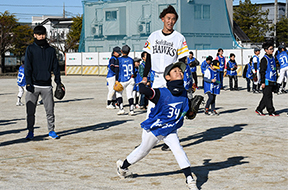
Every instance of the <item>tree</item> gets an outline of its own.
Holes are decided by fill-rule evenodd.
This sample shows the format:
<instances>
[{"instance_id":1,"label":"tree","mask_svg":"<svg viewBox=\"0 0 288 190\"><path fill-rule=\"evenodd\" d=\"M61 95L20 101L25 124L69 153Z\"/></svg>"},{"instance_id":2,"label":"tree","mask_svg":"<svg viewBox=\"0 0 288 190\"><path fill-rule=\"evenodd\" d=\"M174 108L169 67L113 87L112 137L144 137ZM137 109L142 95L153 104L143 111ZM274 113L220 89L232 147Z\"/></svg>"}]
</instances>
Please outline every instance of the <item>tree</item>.
<instances>
[{"instance_id":1,"label":"tree","mask_svg":"<svg viewBox=\"0 0 288 190\"><path fill-rule=\"evenodd\" d=\"M288 44L288 18L284 17L283 18L282 17L278 23L277 21L276 28L276 33L277 41L278 43L282 42L286 42L284 43Z\"/></svg>"},{"instance_id":2,"label":"tree","mask_svg":"<svg viewBox=\"0 0 288 190\"><path fill-rule=\"evenodd\" d=\"M264 42L267 35L270 32L271 28L269 27L269 23L268 18L269 10L263 11L260 9L263 7L251 3L251 0L246 0L243 2L240 0L239 5L238 7L234 7L234 20L247 35L253 43L254 42Z\"/></svg>"},{"instance_id":3,"label":"tree","mask_svg":"<svg viewBox=\"0 0 288 190\"><path fill-rule=\"evenodd\" d=\"M18 40L15 40L13 44L13 48L11 51L13 54L19 57L23 56L25 53L26 49L28 45L33 43L33 31L31 27L27 25L19 25L19 24L14 28L13 32L15 36Z\"/></svg>"},{"instance_id":4,"label":"tree","mask_svg":"<svg viewBox=\"0 0 288 190\"><path fill-rule=\"evenodd\" d=\"M15 16L16 15L11 14L7 11L3 12L5 13L0 12L0 54L1 66L0 73L6 72L5 71L5 52L8 51L13 48L13 44L16 39L16 37L13 32L15 28L17 25L17 20Z\"/></svg>"},{"instance_id":5,"label":"tree","mask_svg":"<svg viewBox=\"0 0 288 190\"><path fill-rule=\"evenodd\" d=\"M77 51L79 46L80 37L82 28L82 25L83 15L78 15L75 17L73 17L73 24L71 25L71 29L67 36L67 41L70 46L72 50Z\"/></svg>"}]
</instances>

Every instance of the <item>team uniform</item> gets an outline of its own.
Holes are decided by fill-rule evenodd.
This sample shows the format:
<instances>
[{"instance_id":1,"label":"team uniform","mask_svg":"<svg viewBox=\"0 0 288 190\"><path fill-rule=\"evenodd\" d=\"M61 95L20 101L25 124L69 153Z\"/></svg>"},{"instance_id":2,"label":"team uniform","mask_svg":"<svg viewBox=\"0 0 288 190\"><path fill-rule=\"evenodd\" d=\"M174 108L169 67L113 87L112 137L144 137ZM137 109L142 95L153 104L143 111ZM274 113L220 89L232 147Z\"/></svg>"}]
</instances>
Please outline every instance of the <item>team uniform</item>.
<instances>
[{"instance_id":1,"label":"team uniform","mask_svg":"<svg viewBox=\"0 0 288 190\"><path fill-rule=\"evenodd\" d=\"M238 90L238 85L237 70L236 71L237 67L237 64L234 59L234 62L233 60L229 60L227 63L227 74L229 78L229 82L230 90L233 90L233 82L232 82L234 78L234 89L237 90Z\"/></svg>"},{"instance_id":2,"label":"team uniform","mask_svg":"<svg viewBox=\"0 0 288 190\"><path fill-rule=\"evenodd\" d=\"M24 65L21 65L19 68L18 74L17 77L17 82L19 90L18 95L18 100L16 104L17 106L21 106L24 105L21 101L21 99L24 93L24 88L26 85L26 83L24 71Z\"/></svg>"},{"instance_id":3,"label":"team uniform","mask_svg":"<svg viewBox=\"0 0 288 190\"><path fill-rule=\"evenodd\" d=\"M245 78L246 78L247 86L247 91L250 92L251 88L250 84L252 80L253 88L254 90L255 86L254 88L255 84L253 82L253 70L252 72L253 67L253 63L249 63L245 66L243 74L244 79Z\"/></svg>"},{"instance_id":4,"label":"team uniform","mask_svg":"<svg viewBox=\"0 0 288 190\"><path fill-rule=\"evenodd\" d=\"M259 93L260 87L260 82L261 84L260 77L261 79L260 74L260 59L257 55L253 55L252 64L252 71L255 75L256 73L257 79L257 81L254 81L255 87L255 89L253 89L253 93L254 92L258 91Z\"/></svg>"},{"instance_id":5,"label":"team uniform","mask_svg":"<svg viewBox=\"0 0 288 190\"><path fill-rule=\"evenodd\" d=\"M286 78L287 81L288 73L288 56L287 51L283 51L280 53L279 51L276 57L279 62L280 66L280 74L278 80L277 78L277 82L280 86ZM283 89L280 89L280 93L282 90ZM284 82L286 82L285 80Z\"/></svg>"},{"instance_id":6,"label":"team uniform","mask_svg":"<svg viewBox=\"0 0 288 190\"><path fill-rule=\"evenodd\" d=\"M209 106L211 105L211 110L212 114L215 113L217 114L216 110L215 112L215 107L216 95L220 94L220 83L221 85L220 78L220 74L218 70L213 70L209 67L205 70L204 75L204 93L208 95L208 99L206 103L205 109L206 109L208 115ZM212 79L216 79L216 83L215 81L213 84Z\"/></svg>"},{"instance_id":7,"label":"team uniform","mask_svg":"<svg viewBox=\"0 0 288 190\"><path fill-rule=\"evenodd\" d=\"M154 74L154 80L153 87L155 88L164 87L166 86L166 82L163 76L163 73L166 66L172 63L174 63L178 61L178 59L188 56L188 47L186 43L186 40L184 36L178 32L174 30L171 34L167 35L163 35L162 30L158 30L154 32L148 37L148 38L143 49L143 50L151 55L151 70Z\"/></svg>"},{"instance_id":8,"label":"team uniform","mask_svg":"<svg viewBox=\"0 0 288 190\"><path fill-rule=\"evenodd\" d=\"M197 75L197 66L193 66L195 67L190 67L190 69L194 82L196 84L196 88L198 86ZM199 64L198 60L195 59L197 58L192 57L192 58L191 60L188 56L187 59L188 66L191 62L196 61L198 62L198 66Z\"/></svg>"},{"instance_id":9,"label":"team uniform","mask_svg":"<svg viewBox=\"0 0 288 190\"><path fill-rule=\"evenodd\" d=\"M135 69L135 73L136 77L134 78L135 82L135 84L133 90L134 103L134 107L139 108L139 105L138 104L140 95L139 90L139 84L142 80L142 78L140 74L139 75L139 70L136 66Z\"/></svg>"},{"instance_id":10,"label":"team uniform","mask_svg":"<svg viewBox=\"0 0 288 190\"><path fill-rule=\"evenodd\" d=\"M109 61L109 63L107 67L108 72L107 73L107 78L106 76L108 90L107 101L111 102L116 100L116 96L114 88L113 89L115 82L115 72L110 68L112 67L119 66L119 62L117 58L116 57L112 55L112 56ZM111 104L106 107L109 108L114 109L115 107Z\"/></svg>"},{"instance_id":11,"label":"team uniform","mask_svg":"<svg viewBox=\"0 0 288 190\"><path fill-rule=\"evenodd\" d=\"M193 94L192 88L193 82L193 80L190 66L187 64L186 63L186 68L184 72L184 79L183 77L184 85L185 90L186 88L188 99L192 99L193 97L192 93Z\"/></svg>"},{"instance_id":12,"label":"team uniform","mask_svg":"<svg viewBox=\"0 0 288 190\"><path fill-rule=\"evenodd\" d=\"M226 60L224 56L222 56L222 57L218 55L215 59L219 61L220 63L219 67L220 67L219 71L220 79L221 85L220 83L220 88L223 89L223 85L224 87L223 82L224 72L226 64Z\"/></svg>"},{"instance_id":13,"label":"team uniform","mask_svg":"<svg viewBox=\"0 0 288 190\"><path fill-rule=\"evenodd\" d=\"M130 109L130 113L133 114L134 107L133 102L133 90L135 82L134 78L131 77L133 76L135 71L134 67L134 63L133 59L127 56L123 56L118 58L119 62L119 74L118 83L119 81L126 91L127 99L129 103ZM122 94L124 90L120 91L122 92L116 92L116 97L118 101L120 109L118 113L120 115L125 113L123 109L123 101Z\"/></svg>"}]
</instances>

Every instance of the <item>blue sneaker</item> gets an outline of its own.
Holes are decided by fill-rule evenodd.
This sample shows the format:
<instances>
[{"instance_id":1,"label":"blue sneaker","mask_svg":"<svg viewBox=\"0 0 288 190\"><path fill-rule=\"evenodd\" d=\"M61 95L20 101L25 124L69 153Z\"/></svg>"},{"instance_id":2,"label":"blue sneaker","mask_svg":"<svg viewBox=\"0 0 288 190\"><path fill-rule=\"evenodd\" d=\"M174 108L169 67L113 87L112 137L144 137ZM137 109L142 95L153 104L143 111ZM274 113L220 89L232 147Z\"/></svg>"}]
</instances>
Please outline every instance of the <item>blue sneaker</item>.
<instances>
[{"instance_id":1,"label":"blue sneaker","mask_svg":"<svg viewBox=\"0 0 288 190\"><path fill-rule=\"evenodd\" d=\"M31 131L29 131L27 137L26 135L26 140L32 140L34 137L34 133Z\"/></svg>"},{"instance_id":2,"label":"blue sneaker","mask_svg":"<svg viewBox=\"0 0 288 190\"><path fill-rule=\"evenodd\" d=\"M50 131L49 133L49 137L53 138L54 139L60 139L60 137L54 132L56 131Z\"/></svg>"}]
</instances>

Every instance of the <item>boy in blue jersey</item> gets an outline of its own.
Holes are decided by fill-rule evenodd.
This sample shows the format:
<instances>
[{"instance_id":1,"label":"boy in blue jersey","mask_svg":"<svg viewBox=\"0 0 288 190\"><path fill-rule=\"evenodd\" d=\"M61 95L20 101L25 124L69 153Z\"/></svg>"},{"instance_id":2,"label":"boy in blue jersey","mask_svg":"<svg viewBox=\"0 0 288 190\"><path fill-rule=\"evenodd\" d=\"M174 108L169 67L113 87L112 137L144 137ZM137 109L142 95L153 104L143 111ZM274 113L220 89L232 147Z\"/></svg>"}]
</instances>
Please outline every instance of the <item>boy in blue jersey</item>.
<instances>
[{"instance_id":1,"label":"boy in blue jersey","mask_svg":"<svg viewBox=\"0 0 288 190\"><path fill-rule=\"evenodd\" d=\"M204 114L209 115L209 108L211 104L211 114L214 115L219 115L216 111L215 107L216 95L220 94L220 83L221 85L219 69L220 64L218 60L213 60L210 66L205 70L204 77L204 93L208 95L208 99L206 103L205 110Z\"/></svg>"},{"instance_id":2,"label":"boy in blue jersey","mask_svg":"<svg viewBox=\"0 0 288 190\"><path fill-rule=\"evenodd\" d=\"M139 101L140 94L139 89L139 84L142 80L142 78L140 74L139 73L139 69L141 58L138 58L136 57L132 60L134 61L135 71L135 76L134 81L135 79L135 84L133 90L134 104L134 108L140 108L139 103L138 105Z\"/></svg>"},{"instance_id":3,"label":"boy in blue jersey","mask_svg":"<svg viewBox=\"0 0 288 190\"><path fill-rule=\"evenodd\" d=\"M254 84L253 87L253 93L260 93L260 57L259 59L260 50L259 48L255 48L254 50L253 61L252 68Z\"/></svg>"},{"instance_id":4,"label":"boy in blue jersey","mask_svg":"<svg viewBox=\"0 0 288 190\"><path fill-rule=\"evenodd\" d=\"M204 74L205 70L209 67L213 59L213 57L211 56L206 57L206 60L201 63L201 70L203 79L202 83L203 89L204 87Z\"/></svg>"},{"instance_id":5,"label":"boy in blue jersey","mask_svg":"<svg viewBox=\"0 0 288 190\"><path fill-rule=\"evenodd\" d=\"M140 91L155 104L150 113L148 119L141 123L141 127L143 128L141 144L128 155L124 162L120 160L117 161L117 174L123 178L132 176L132 172L129 172L128 167L144 158L157 143L162 140L170 147L176 159L186 178L186 182L189 188L190 189L197 190L196 179L192 177L190 163L185 152L180 144L177 131L183 124L184 117L189 109L187 93L184 87L183 76L186 66L187 65L179 61L178 63L168 65L165 69L164 76L167 82L167 87L152 89L146 86L142 83L139 84Z\"/></svg>"},{"instance_id":6,"label":"boy in blue jersey","mask_svg":"<svg viewBox=\"0 0 288 190\"><path fill-rule=\"evenodd\" d=\"M218 60L220 64L219 68L220 80L221 84L220 85L220 89L224 89L224 85L223 80L224 76L224 72L226 72L226 60L224 56L223 55L224 52L222 48L219 48L215 60Z\"/></svg>"},{"instance_id":7,"label":"boy in blue jersey","mask_svg":"<svg viewBox=\"0 0 288 190\"><path fill-rule=\"evenodd\" d=\"M198 60L194 57L193 56L193 52L191 51L190 50L189 55L187 58L187 62L191 69L191 73L193 78L194 83L196 88L198 88L197 72L197 66L200 64Z\"/></svg>"},{"instance_id":8,"label":"boy in blue jersey","mask_svg":"<svg viewBox=\"0 0 288 190\"><path fill-rule=\"evenodd\" d=\"M253 82L253 74L252 69L253 65L252 67L253 63L253 57L251 57L249 63L245 65L243 72L243 78L246 78L247 86L247 92L250 92L251 90L251 86L250 84L252 80L253 87L252 87L254 90L254 86L255 84Z\"/></svg>"},{"instance_id":9,"label":"boy in blue jersey","mask_svg":"<svg viewBox=\"0 0 288 190\"><path fill-rule=\"evenodd\" d=\"M133 116L135 115L134 111L133 98L133 90L135 82L133 76L135 76L135 71L134 62L132 58L128 56L129 52L130 52L130 48L128 45L124 45L121 51L123 56L118 58L119 62L119 66L117 68L115 65L115 69L116 81L120 82L122 86L126 89L126 93L127 99L129 103L129 115ZM119 105L119 110L117 114L120 115L124 115L126 114L123 107L123 101L122 94L124 90L120 91L122 92L116 92L116 99Z\"/></svg>"},{"instance_id":10,"label":"boy in blue jersey","mask_svg":"<svg viewBox=\"0 0 288 190\"><path fill-rule=\"evenodd\" d=\"M234 90L238 90L238 86L237 69L237 64L235 60L235 54L231 53L230 55L230 59L227 63L226 67L227 71L227 74L229 78L229 83L230 91ZM233 79L234 81L234 89L233 86ZM221 78L220 79L221 81Z\"/></svg>"},{"instance_id":11,"label":"boy in blue jersey","mask_svg":"<svg viewBox=\"0 0 288 190\"><path fill-rule=\"evenodd\" d=\"M26 84L26 82L24 72L24 61L25 57L22 57L21 60L22 64L19 68L17 79L18 88L19 88L18 96L18 100L16 104L16 106L21 106L25 105L21 102L21 99L24 93L24 88Z\"/></svg>"},{"instance_id":12,"label":"boy in blue jersey","mask_svg":"<svg viewBox=\"0 0 288 190\"><path fill-rule=\"evenodd\" d=\"M278 48L277 54L275 55L276 59L276 63L278 60L280 67L280 74L277 80L277 83L280 88L279 91L279 93L286 93L285 89L286 83L287 82L283 79L287 78L288 74L288 54L286 49L284 45L280 45Z\"/></svg>"},{"instance_id":13,"label":"boy in blue jersey","mask_svg":"<svg viewBox=\"0 0 288 190\"><path fill-rule=\"evenodd\" d=\"M109 61L109 63L107 67L108 72L107 73L107 78L106 76L108 90L107 101L107 109L115 109L116 97L115 91L113 87L114 87L115 81L115 67L119 67L119 61L118 59L121 54L121 48L117 46L113 48L113 50L112 55Z\"/></svg>"},{"instance_id":14,"label":"boy in blue jersey","mask_svg":"<svg viewBox=\"0 0 288 190\"><path fill-rule=\"evenodd\" d=\"M276 64L275 60L273 56L274 47L272 42L264 42L262 46L263 47L266 54L265 54L261 60L260 65L260 76L261 86L263 90L263 95L261 100L258 106L255 111L258 115L263 116L264 116L263 111L265 107L268 112L270 117L271 116L279 116L279 114L275 112L275 109L273 105L273 97L272 92L277 92L277 86L276 82L277 76Z\"/></svg>"}]
</instances>

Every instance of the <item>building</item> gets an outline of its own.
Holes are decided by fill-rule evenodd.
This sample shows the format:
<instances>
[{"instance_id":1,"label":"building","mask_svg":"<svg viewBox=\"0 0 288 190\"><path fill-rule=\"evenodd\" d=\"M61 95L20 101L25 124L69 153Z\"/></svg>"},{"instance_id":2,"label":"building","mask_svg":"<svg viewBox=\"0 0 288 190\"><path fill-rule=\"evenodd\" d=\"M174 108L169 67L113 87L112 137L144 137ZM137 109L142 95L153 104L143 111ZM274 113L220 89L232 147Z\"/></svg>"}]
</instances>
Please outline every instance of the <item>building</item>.
<instances>
[{"instance_id":1,"label":"building","mask_svg":"<svg viewBox=\"0 0 288 190\"><path fill-rule=\"evenodd\" d=\"M114 46L120 46L127 44L131 47L132 51L141 51L149 35L153 32L162 28L163 24L158 15L170 4L174 7L179 15L179 18L174 28L185 36L189 49L218 49L219 47L227 49L240 47L235 40L233 33L233 0L152 0L82 0L84 13L83 16L83 25L79 49L80 52L111 52Z\"/></svg>"}]
</instances>

